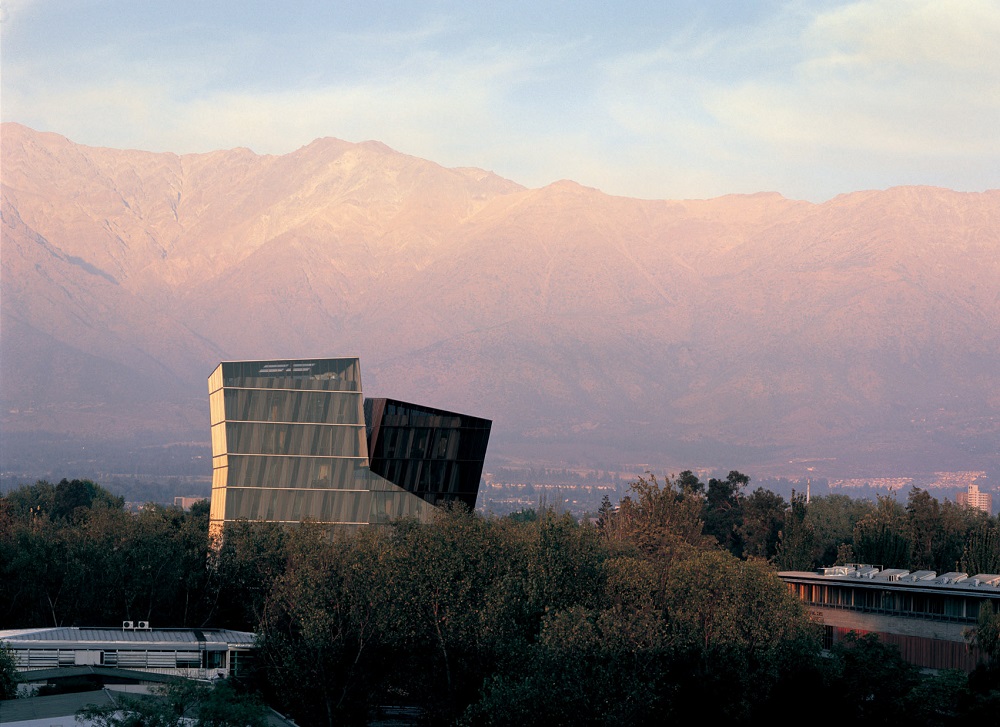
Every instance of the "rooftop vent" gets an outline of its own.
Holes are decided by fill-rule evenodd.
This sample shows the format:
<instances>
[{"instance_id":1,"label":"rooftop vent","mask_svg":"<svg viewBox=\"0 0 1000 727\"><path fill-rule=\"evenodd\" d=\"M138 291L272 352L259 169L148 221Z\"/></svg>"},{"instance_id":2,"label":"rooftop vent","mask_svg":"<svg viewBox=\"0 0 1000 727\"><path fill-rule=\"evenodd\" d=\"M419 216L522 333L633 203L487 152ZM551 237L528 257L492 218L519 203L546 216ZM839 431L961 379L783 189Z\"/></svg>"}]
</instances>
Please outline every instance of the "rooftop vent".
<instances>
[{"instance_id":1,"label":"rooftop vent","mask_svg":"<svg viewBox=\"0 0 1000 727\"><path fill-rule=\"evenodd\" d=\"M994 574L985 574L981 573L976 575L969 579L974 585L978 586L983 585L996 587L1000 586L1000 575Z\"/></svg>"},{"instance_id":2,"label":"rooftop vent","mask_svg":"<svg viewBox=\"0 0 1000 727\"><path fill-rule=\"evenodd\" d=\"M824 576L848 576L856 570L852 567L848 566L833 566L831 567L822 567L817 570L818 574Z\"/></svg>"},{"instance_id":3,"label":"rooftop vent","mask_svg":"<svg viewBox=\"0 0 1000 727\"><path fill-rule=\"evenodd\" d=\"M900 577L899 581L908 582L927 581L935 579L937 575L935 571L925 570L919 570L904 576Z\"/></svg>"},{"instance_id":4,"label":"rooftop vent","mask_svg":"<svg viewBox=\"0 0 1000 727\"><path fill-rule=\"evenodd\" d=\"M909 575L909 571L904 569L886 569L880 572L876 572L872 577L878 580L884 580L892 582L898 581L905 576Z\"/></svg>"}]
</instances>

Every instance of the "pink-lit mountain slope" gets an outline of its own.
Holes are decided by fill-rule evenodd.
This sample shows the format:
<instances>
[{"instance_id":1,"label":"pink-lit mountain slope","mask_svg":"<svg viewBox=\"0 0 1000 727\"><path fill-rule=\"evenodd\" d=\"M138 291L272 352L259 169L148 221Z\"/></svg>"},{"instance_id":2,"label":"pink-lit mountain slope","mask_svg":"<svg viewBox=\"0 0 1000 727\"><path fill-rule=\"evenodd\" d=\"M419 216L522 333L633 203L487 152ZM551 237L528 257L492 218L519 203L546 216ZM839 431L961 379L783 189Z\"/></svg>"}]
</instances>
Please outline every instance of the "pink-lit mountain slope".
<instances>
[{"instance_id":1,"label":"pink-lit mountain slope","mask_svg":"<svg viewBox=\"0 0 1000 727\"><path fill-rule=\"evenodd\" d=\"M848 194L818 205L765 194L700 201L647 201L614 197L566 181L531 190L478 169L447 169L370 142L355 144L324 138L285 156L260 156L244 149L185 156L84 147L58 136L7 123L2 127L2 427L6 433L62 432L95 437L147 436L207 440L206 375L222 359L360 355L366 392L452 408L494 419L494 453L565 461L674 462L692 466L830 458L846 471L859 462L875 467L996 468L1000 462L1000 191L972 194L933 188L904 188Z\"/></svg>"}]
</instances>

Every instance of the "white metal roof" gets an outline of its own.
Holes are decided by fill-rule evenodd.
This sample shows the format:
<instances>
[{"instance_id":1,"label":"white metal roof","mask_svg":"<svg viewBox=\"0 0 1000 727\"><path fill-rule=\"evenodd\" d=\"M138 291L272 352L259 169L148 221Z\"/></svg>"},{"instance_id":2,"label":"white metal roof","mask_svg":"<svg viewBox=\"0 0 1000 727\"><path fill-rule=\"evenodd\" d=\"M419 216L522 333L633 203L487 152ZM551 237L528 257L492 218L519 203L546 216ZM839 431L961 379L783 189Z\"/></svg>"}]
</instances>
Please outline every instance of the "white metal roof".
<instances>
[{"instance_id":1,"label":"white metal roof","mask_svg":"<svg viewBox=\"0 0 1000 727\"><path fill-rule=\"evenodd\" d=\"M51 627L45 628L0 631L0 638L12 645L48 645L54 647L64 646L104 648L151 648L174 649L205 644L206 648L226 646L252 646L255 638L253 633L233 630L208 628L202 629L183 628L179 629L127 629L80 627Z\"/></svg>"},{"instance_id":2,"label":"white metal roof","mask_svg":"<svg viewBox=\"0 0 1000 727\"><path fill-rule=\"evenodd\" d=\"M973 595L1000 598L1000 574L978 574L971 577L966 573L950 572L938 576L934 571L922 570L913 572L903 569L885 569L865 564L848 564L844 566L822 568L817 571L785 571L778 574L783 580L847 583L852 584L934 592Z\"/></svg>"}]
</instances>

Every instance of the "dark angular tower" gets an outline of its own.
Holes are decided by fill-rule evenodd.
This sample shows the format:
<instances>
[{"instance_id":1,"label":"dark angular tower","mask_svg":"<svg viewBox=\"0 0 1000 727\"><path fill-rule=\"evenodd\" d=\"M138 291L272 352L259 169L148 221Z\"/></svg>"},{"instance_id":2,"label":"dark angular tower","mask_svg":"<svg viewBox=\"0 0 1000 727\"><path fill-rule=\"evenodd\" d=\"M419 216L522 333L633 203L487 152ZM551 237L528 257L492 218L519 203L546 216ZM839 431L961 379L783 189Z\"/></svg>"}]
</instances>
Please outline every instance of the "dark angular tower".
<instances>
[{"instance_id":1,"label":"dark angular tower","mask_svg":"<svg viewBox=\"0 0 1000 727\"><path fill-rule=\"evenodd\" d=\"M375 473L432 504L438 505L449 501L462 501L471 511L475 506L492 423L490 420L386 398L365 399L364 409L371 469Z\"/></svg>"}]
</instances>

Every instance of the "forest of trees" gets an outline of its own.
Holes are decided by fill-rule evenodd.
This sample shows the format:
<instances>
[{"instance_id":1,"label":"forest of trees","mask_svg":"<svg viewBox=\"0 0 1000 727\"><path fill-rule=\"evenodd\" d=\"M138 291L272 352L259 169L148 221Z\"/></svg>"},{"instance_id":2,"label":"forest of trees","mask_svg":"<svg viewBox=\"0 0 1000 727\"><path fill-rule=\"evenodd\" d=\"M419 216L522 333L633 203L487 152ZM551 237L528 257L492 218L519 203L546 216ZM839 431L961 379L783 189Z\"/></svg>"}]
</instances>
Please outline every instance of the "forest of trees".
<instances>
[{"instance_id":1,"label":"forest of trees","mask_svg":"<svg viewBox=\"0 0 1000 727\"><path fill-rule=\"evenodd\" d=\"M1000 709L1000 617L985 609L974 637L989 660L972 674L922 675L874 637L849 638L824 656L818 628L775 572L858 560L896 567L1000 573L1000 526L995 518L912 489L904 505L890 498L859 502L840 495L788 501L763 489L746 494L749 479L737 472L705 483L686 471L674 479L639 478L616 508L608 500L592 523L541 508L501 518L445 508L431 525L409 521L333 535L309 522L292 529L243 521L228 528L219 551L209 549L207 503L186 512L154 505L129 514L120 499L86 479L24 486L0 498L0 629L54 625L110 625L139 618L158 626L217 626L256 631L259 639L255 675L247 687L303 725L364 723L380 704L417 707L430 724L635 724L727 720L737 725L782 715L807 715L812 723L957 724L976 717L990 724Z\"/></svg>"}]
</instances>

